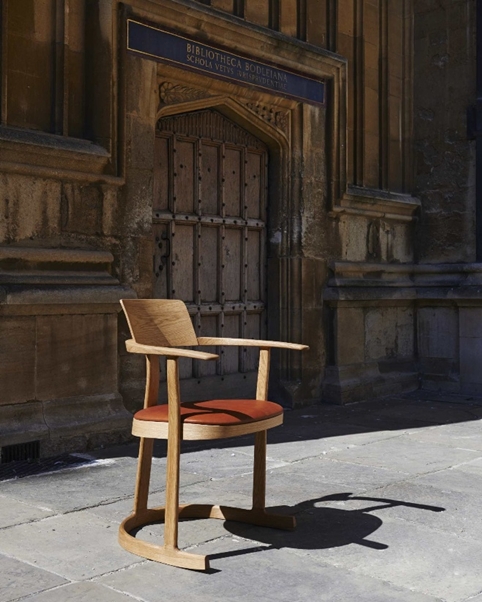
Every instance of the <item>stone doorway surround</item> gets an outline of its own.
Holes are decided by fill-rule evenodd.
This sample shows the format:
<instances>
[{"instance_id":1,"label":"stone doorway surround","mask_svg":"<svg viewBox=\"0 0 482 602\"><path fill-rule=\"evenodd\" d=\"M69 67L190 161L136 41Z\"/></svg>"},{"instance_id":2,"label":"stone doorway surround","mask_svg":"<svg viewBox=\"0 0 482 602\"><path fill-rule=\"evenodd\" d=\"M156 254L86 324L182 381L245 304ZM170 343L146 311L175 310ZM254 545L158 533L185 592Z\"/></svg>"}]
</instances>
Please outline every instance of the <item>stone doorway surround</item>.
<instances>
[{"instance_id":1,"label":"stone doorway surround","mask_svg":"<svg viewBox=\"0 0 482 602\"><path fill-rule=\"evenodd\" d=\"M123 57L125 78L121 86L126 115L125 130L125 202L128 212L136 215L136 222L129 227L128 237L141 248L129 267L136 276L133 286L139 297L152 297L152 268L146 269L155 251L150 241L153 204L152 178L153 174L155 127L161 117L213 108L264 142L269 149L268 304L270 311L269 337L302 342L311 346L311 351L303 359L280 355L274 362L272 380L276 396L289 404L319 399L324 361L322 290L326 272L326 259L321 210L331 206L343 176L339 168L344 164L345 60L334 54L255 26L241 25L238 20L204 8L186 10L179 3L166 1L159 10L153 4L149 13L138 7L124 12L123 19L135 19L209 45L225 48L229 39L229 51L262 62L270 63L312 78L326 79L328 93L326 106L306 104L257 89L130 54ZM125 374L133 377L133 368L129 361ZM328 136L331 148L330 155L325 151Z\"/></svg>"}]
</instances>

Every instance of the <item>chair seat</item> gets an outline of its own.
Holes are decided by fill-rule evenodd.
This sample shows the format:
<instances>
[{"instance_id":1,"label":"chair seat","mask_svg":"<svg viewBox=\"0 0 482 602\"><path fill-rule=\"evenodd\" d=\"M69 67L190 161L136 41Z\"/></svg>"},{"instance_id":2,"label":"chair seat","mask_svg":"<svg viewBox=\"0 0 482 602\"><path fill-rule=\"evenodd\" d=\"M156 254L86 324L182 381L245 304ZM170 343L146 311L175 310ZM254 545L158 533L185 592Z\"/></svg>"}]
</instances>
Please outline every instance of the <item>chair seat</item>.
<instances>
[{"instance_id":1,"label":"chair seat","mask_svg":"<svg viewBox=\"0 0 482 602\"><path fill-rule=\"evenodd\" d=\"M202 425L238 425L250 423L275 417L283 414L283 408L278 404L274 402L249 399L222 399L193 402L185 402L180 404L181 414L181 421L184 423ZM168 404L163 404L142 409L135 414L134 418L141 421L160 422L168 422Z\"/></svg>"}]
</instances>

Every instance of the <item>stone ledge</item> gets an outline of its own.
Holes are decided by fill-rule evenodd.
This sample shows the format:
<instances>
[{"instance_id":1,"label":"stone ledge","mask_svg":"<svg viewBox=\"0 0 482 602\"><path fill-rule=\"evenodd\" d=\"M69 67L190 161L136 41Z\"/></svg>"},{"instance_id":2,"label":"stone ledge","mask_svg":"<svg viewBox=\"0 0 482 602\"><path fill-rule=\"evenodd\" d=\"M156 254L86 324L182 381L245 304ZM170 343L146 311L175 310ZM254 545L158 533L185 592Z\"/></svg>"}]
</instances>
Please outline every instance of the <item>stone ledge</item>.
<instances>
[{"instance_id":1,"label":"stone ledge","mask_svg":"<svg viewBox=\"0 0 482 602\"><path fill-rule=\"evenodd\" d=\"M27 246L5 245L0 247L0 312L5 313L5 306L19 306L103 304L117 304L121 298L131 298L136 295L128 287L119 285L119 281L111 273L111 265L114 259L109 251L72 248L51 248Z\"/></svg>"},{"instance_id":2,"label":"stone ledge","mask_svg":"<svg viewBox=\"0 0 482 602\"><path fill-rule=\"evenodd\" d=\"M57 306L53 313L60 313L59 306L70 305L74 306L85 305L118 305L115 310L117 312L121 310L119 300L126 298L136 298L136 294L129 287L120 285L96 286L91 280L88 286L45 286L38 288L24 285L20 286L11 285L7 287L0 287L0 311L9 307L13 309L16 306L32 306L32 313L36 313L36 306L46 305ZM72 283L60 283L68 285ZM82 284L86 284L85 280Z\"/></svg>"},{"instance_id":3,"label":"stone ledge","mask_svg":"<svg viewBox=\"0 0 482 602\"><path fill-rule=\"evenodd\" d=\"M53 449L65 451L65 441L75 441L74 450L85 451L85 445L79 447L78 441L96 439L100 441L105 437L129 439L132 416L123 405L121 395L110 394L68 398L42 402L34 401L0 406L0 447L40 440L42 449L51 453Z\"/></svg>"},{"instance_id":4,"label":"stone ledge","mask_svg":"<svg viewBox=\"0 0 482 602\"><path fill-rule=\"evenodd\" d=\"M421 205L420 199L407 194L395 193L387 191L353 186L348 186L346 191L333 207L332 212L332 216L337 216L344 213L347 214L360 215L371 218L380 218L391 219L399 221L412 221Z\"/></svg>"},{"instance_id":5,"label":"stone ledge","mask_svg":"<svg viewBox=\"0 0 482 602\"><path fill-rule=\"evenodd\" d=\"M361 262L335 262L330 266L332 273L324 292L324 301L348 301L403 300L449 300L458 301L482 299L482 264L473 263L467 264L388 264Z\"/></svg>"},{"instance_id":6,"label":"stone ledge","mask_svg":"<svg viewBox=\"0 0 482 602\"><path fill-rule=\"evenodd\" d=\"M104 251L86 249L70 248L56 248L30 247L9 245L7 246L0 246L0 268L4 262L16 262L29 265L33 263L38 264L46 263L51 264L96 264L110 264L113 260L113 256L110 252Z\"/></svg>"},{"instance_id":7,"label":"stone ledge","mask_svg":"<svg viewBox=\"0 0 482 602\"><path fill-rule=\"evenodd\" d=\"M115 185L121 185L125 182L119 176L103 173L109 169L112 158L109 151L91 141L67 137L43 132L4 126L0 126L0 143L2 150L2 161L0 161L0 171L30 175L38 175L42 177L69 180L93 181Z\"/></svg>"}]
</instances>

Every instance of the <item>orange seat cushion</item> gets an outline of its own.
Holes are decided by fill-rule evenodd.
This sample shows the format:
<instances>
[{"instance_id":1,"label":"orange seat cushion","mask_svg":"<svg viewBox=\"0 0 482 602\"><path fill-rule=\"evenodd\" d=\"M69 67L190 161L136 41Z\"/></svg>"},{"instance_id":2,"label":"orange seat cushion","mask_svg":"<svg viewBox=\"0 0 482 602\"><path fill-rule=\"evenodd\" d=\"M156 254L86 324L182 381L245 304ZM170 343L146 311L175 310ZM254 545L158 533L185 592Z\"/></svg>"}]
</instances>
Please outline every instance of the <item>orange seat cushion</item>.
<instances>
[{"instance_id":1,"label":"orange seat cushion","mask_svg":"<svg viewBox=\"0 0 482 602\"><path fill-rule=\"evenodd\" d=\"M274 417L283 413L283 408L278 404L273 402L249 399L231 399L227 400L212 400L196 402L187 402L181 403L181 422L204 425L233 425L253 422ZM140 410L133 417L138 420L164 422L168 422L168 404L162 404Z\"/></svg>"}]
</instances>

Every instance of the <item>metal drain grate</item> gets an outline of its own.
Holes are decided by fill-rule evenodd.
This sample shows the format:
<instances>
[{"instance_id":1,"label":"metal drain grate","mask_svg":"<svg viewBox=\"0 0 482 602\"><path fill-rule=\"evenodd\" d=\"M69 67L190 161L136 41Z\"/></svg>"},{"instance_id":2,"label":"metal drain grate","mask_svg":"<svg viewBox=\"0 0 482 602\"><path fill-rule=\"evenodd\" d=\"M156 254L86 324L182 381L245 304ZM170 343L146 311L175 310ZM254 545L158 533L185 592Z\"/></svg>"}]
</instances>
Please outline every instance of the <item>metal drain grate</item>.
<instances>
[{"instance_id":1,"label":"metal drain grate","mask_svg":"<svg viewBox=\"0 0 482 602\"><path fill-rule=\"evenodd\" d=\"M0 463L0 481L3 481L18 478L22 478L61 470L69 467L78 466L84 464L88 464L94 461L85 457L67 454L63 454L55 457L40 459L13 461L6 463Z\"/></svg>"},{"instance_id":2,"label":"metal drain grate","mask_svg":"<svg viewBox=\"0 0 482 602\"><path fill-rule=\"evenodd\" d=\"M10 463L16 461L31 461L39 458L40 454L40 440L24 443L6 446L0 448L0 464Z\"/></svg>"}]
</instances>

